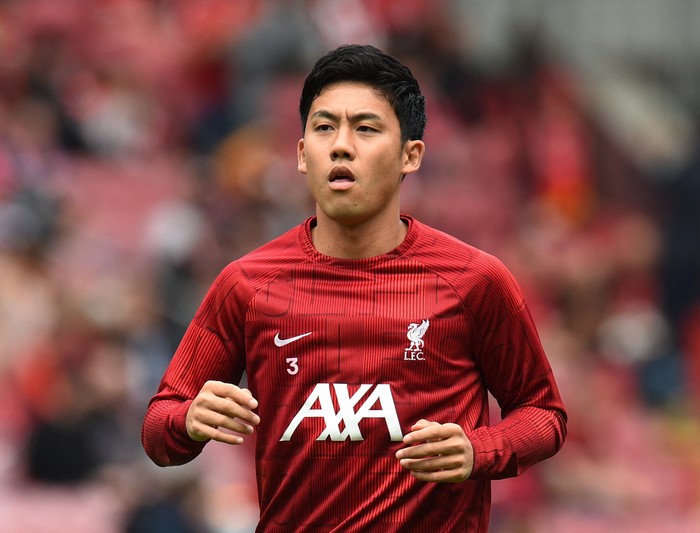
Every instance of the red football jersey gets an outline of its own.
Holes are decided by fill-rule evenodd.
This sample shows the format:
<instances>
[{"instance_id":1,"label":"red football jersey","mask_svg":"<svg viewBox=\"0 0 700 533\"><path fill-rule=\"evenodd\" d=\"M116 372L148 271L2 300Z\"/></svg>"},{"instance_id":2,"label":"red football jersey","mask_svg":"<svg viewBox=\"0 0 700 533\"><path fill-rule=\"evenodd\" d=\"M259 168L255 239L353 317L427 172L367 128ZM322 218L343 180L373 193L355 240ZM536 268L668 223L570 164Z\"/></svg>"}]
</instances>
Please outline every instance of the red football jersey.
<instances>
[{"instance_id":1,"label":"red football jersey","mask_svg":"<svg viewBox=\"0 0 700 533\"><path fill-rule=\"evenodd\" d=\"M227 266L215 281L188 329L148 409L143 428L143 447L158 465L182 464L194 458L205 444L191 441L184 426L188 406L207 379L238 383L246 371L249 389L259 402L256 459L260 516L259 531L374 531L447 532L488 530L491 479L515 476L529 466L557 452L566 434L566 416L557 387L520 289L504 265L494 257L406 216L408 235L398 248L382 256L351 260L328 257L315 250L310 236L314 218ZM442 423L459 423L473 444L475 457L473 474L464 484L417 482L394 458L411 426L421 418ZM489 427L488 390L500 404L502 421Z\"/></svg>"}]
</instances>

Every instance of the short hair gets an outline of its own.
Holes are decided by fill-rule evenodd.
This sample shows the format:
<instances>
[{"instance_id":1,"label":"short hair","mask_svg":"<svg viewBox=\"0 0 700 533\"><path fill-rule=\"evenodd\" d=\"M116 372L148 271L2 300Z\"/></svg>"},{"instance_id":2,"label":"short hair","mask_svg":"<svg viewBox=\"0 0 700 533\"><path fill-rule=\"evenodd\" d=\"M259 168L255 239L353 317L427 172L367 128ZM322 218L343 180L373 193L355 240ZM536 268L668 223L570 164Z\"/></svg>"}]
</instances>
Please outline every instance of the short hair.
<instances>
[{"instance_id":1,"label":"short hair","mask_svg":"<svg viewBox=\"0 0 700 533\"><path fill-rule=\"evenodd\" d=\"M339 46L319 59L305 80L301 95L299 108L303 133L306 127L308 116L313 100L329 85L345 81L363 82L372 87L388 100L398 118L401 131L402 141L422 139L426 123L425 100L418 83L409 68L393 57L370 45L347 44Z\"/></svg>"}]
</instances>

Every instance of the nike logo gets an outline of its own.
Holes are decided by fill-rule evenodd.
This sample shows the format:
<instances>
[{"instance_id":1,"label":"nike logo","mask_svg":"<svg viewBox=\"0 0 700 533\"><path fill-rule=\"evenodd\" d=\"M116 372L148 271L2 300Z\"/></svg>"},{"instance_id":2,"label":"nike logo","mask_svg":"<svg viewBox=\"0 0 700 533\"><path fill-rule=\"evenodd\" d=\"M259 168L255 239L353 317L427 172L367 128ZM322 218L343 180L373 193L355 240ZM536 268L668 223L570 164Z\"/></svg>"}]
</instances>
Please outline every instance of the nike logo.
<instances>
[{"instance_id":1,"label":"nike logo","mask_svg":"<svg viewBox=\"0 0 700 533\"><path fill-rule=\"evenodd\" d=\"M308 332L294 337L286 338L288 339L283 339L279 337L279 333L276 334L274 338L274 344L278 347L282 347L298 340L312 334L312 332Z\"/></svg>"}]
</instances>

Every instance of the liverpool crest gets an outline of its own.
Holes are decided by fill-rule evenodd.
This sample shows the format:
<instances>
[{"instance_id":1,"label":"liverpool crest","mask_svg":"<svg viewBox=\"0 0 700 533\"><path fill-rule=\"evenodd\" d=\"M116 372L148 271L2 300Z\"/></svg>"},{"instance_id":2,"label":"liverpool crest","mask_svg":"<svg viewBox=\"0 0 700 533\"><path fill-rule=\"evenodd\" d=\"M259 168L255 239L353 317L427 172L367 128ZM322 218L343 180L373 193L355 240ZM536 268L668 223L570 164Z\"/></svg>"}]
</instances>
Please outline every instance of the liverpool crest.
<instances>
[{"instance_id":1,"label":"liverpool crest","mask_svg":"<svg viewBox=\"0 0 700 533\"><path fill-rule=\"evenodd\" d=\"M404 360L424 360L424 355L422 349L425 343L424 342L423 337L430 324L428 320L423 320L420 324L416 323L409 324L408 328L407 337L411 344L404 350Z\"/></svg>"}]
</instances>

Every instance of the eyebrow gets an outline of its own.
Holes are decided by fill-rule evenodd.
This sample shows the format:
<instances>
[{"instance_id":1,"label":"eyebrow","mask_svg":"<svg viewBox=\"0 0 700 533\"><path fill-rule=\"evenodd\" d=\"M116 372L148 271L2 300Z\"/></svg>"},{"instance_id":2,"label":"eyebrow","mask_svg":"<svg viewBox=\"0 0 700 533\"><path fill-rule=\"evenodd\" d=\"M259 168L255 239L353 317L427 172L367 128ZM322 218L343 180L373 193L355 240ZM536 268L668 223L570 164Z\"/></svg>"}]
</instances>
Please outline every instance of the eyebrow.
<instances>
[{"instance_id":1,"label":"eyebrow","mask_svg":"<svg viewBox=\"0 0 700 533\"><path fill-rule=\"evenodd\" d=\"M376 121L380 121L382 120L381 116L371 112L362 112L349 116L350 122L355 123L367 120ZM337 122L341 119L338 115L326 110L320 110L313 113L310 118L312 119L317 118L323 118Z\"/></svg>"}]
</instances>

